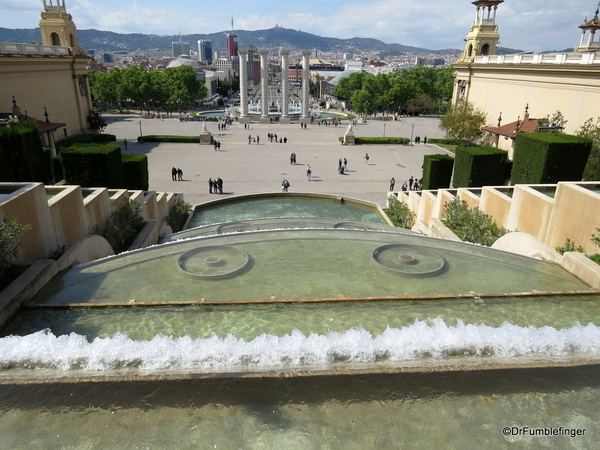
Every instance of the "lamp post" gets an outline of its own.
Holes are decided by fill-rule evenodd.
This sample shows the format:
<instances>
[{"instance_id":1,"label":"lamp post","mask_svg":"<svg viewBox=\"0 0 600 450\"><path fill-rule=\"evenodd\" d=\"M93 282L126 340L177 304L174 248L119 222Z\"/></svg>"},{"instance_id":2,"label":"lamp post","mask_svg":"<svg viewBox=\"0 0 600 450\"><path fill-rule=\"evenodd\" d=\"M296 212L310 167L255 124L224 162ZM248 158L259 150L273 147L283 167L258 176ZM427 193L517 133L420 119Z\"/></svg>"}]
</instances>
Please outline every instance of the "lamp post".
<instances>
[{"instance_id":1,"label":"lamp post","mask_svg":"<svg viewBox=\"0 0 600 450\"><path fill-rule=\"evenodd\" d=\"M386 123L385 121L383 124L383 137L385 137Z\"/></svg>"},{"instance_id":2,"label":"lamp post","mask_svg":"<svg viewBox=\"0 0 600 450\"><path fill-rule=\"evenodd\" d=\"M140 119L139 123L140 133L140 143L143 144L143 139L142 124Z\"/></svg>"},{"instance_id":3,"label":"lamp post","mask_svg":"<svg viewBox=\"0 0 600 450\"><path fill-rule=\"evenodd\" d=\"M411 126L411 136L410 143L411 147L413 145L413 141L414 127L414 122Z\"/></svg>"}]
</instances>

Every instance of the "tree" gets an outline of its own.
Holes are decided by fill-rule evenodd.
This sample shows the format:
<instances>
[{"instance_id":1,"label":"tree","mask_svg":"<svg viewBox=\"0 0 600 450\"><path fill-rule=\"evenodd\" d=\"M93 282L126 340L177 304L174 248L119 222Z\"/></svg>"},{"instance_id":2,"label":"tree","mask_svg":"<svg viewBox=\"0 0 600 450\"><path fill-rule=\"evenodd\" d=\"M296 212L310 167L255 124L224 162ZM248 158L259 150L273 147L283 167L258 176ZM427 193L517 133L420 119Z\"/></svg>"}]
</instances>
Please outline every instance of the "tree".
<instances>
[{"instance_id":1,"label":"tree","mask_svg":"<svg viewBox=\"0 0 600 450\"><path fill-rule=\"evenodd\" d=\"M591 151L583 173L583 180L591 181L594 180L600 180L600 117L598 117L595 122L590 118L584 123L576 133L577 135L591 139L593 142Z\"/></svg>"},{"instance_id":2,"label":"tree","mask_svg":"<svg viewBox=\"0 0 600 450\"><path fill-rule=\"evenodd\" d=\"M441 118L440 128L445 131L448 137L464 142L472 142L481 137L483 133L482 128L487 119L485 112L475 107L470 103L464 100L460 100L451 107L449 113Z\"/></svg>"}]
</instances>

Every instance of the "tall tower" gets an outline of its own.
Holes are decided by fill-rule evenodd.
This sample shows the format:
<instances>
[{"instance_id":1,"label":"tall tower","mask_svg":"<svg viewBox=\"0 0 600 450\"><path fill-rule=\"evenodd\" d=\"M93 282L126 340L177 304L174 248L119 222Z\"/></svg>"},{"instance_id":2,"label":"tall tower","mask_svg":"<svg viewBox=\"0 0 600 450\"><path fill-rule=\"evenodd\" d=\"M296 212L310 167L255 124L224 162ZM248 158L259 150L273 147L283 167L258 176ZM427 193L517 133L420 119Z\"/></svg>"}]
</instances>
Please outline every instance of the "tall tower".
<instances>
[{"instance_id":1,"label":"tall tower","mask_svg":"<svg viewBox=\"0 0 600 450\"><path fill-rule=\"evenodd\" d=\"M226 34L227 52L227 59L230 60L234 57L239 55L238 54L238 42L236 41L237 37L238 36L232 33L230 34Z\"/></svg>"},{"instance_id":2,"label":"tall tower","mask_svg":"<svg viewBox=\"0 0 600 450\"><path fill-rule=\"evenodd\" d=\"M472 2L476 7L476 13L475 22L465 40L466 43L464 53L458 62L467 62L472 61L474 57L484 55L496 55L500 37L498 27L495 22L497 8L505 0L477 0Z\"/></svg>"},{"instance_id":3,"label":"tall tower","mask_svg":"<svg viewBox=\"0 0 600 450\"><path fill-rule=\"evenodd\" d=\"M55 0L55 5L52 0L43 0L44 11L41 14L41 19L39 24L42 36L42 41L44 45L49 45L70 47L74 53L81 55L86 55L85 51L80 48L76 32L76 26L72 20L72 16L68 14L65 5L65 0L62 0L62 6L59 0Z\"/></svg>"},{"instance_id":4,"label":"tall tower","mask_svg":"<svg viewBox=\"0 0 600 450\"><path fill-rule=\"evenodd\" d=\"M200 61L208 65L212 65L213 61L212 48L212 43L210 39L202 39L198 41L199 57Z\"/></svg>"},{"instance_id":5,"label":"tall tower","mask_svg":"<svg viewBox=\"0 0 600 450\"><path fill-rule=\"evenodd\" d=\"M600 1L595 12L595 16L590 20L588 22L586 17L585 23L578 27L583 31L579 47L574 50L579 52L584 51L600 51L600 20L599 16L600 12Z\"/></svg>"}]
</instances>

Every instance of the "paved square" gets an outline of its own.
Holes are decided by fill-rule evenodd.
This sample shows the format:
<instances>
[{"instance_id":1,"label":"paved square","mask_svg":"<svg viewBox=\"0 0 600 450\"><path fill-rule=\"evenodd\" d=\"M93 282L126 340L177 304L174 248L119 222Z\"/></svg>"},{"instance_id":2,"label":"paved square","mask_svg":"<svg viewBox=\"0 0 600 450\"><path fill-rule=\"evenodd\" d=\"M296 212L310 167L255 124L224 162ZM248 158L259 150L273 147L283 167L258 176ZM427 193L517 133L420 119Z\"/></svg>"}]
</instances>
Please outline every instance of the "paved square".
<instances>
[{"instance_id":1,"label":"paved square","mask_svg":"<svg viewBox=\"0 0 600 450\"><path fill-rule=\"evenodd\" d=\"M221 144L221 151L215 151L211 145L163 143L135 143L141 128L143 135L198 135L202 129L202 122L181 122L177 119L143 119L134 115L105 115L108 125L105 131L129 142L127 153L146 154L149 160L150 190L184 193L185 200L193 205L216 199L217 195L208 193L208 178L222 177L224 183L223 196L242 195L255 193L280 192L283 179L290 181L289 192L325 193L368 200L385 206L390 178L396 178L396 191L412 176L421 178L424 155L446 153L444 149L431 145L368 145L344 146L337 140L346 132L348 121L337 127L312 124L304 131L299 124L285 125L250 124L250 129L245 129L243 124L235 123L225 131L219 131L216 122L207 122L207 128ZM436 138L445 137L437 118L410 117L397 121L371 120L367 123L354 126L354 133L358 137L390 136L410 138L414 126L413 136ZM183 181L171 181L172 166L183 169ZM287 138L287 143L268 143L267 133L276 133L278 137ZM348 170L343 176L337 172L339 158L348 160ZM260 137L260 143L248 144L248 135ZM307 164L313 169L311 181L307 181L306 172ZM297 154L297 165L289 164L292 151ZM363 164L366 152L370 157L368 165Z\"/></svg>"}]
</instances>

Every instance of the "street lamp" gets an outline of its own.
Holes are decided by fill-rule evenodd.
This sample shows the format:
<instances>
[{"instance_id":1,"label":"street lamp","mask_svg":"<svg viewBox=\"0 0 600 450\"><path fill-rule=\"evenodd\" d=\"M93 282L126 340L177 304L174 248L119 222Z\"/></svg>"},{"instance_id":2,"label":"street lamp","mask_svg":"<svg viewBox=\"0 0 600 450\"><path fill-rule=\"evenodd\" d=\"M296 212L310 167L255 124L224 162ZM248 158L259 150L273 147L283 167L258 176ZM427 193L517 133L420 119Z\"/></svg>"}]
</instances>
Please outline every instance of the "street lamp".
<instances>
[{"instance_id":1,"label":"street lamp","mask_svg":"<svg viewBox=\"0 0 600 450\"><path fill-rule=\"evenodd\" d=\"M143 144L143 138L142 127L142 123L140 119L139 123L140 133L140 143Z\"/></svg>"},{"instance_id":2,"label":"street lamp","mask_svg":"<svg viewBox=\"0 0 600 450\"><path fill-rule=\"evenodd\" d=\"M413 145L413 141L414 127L414 123L410 126L412 126L411 131L411 136L410 143L411 147Z\"/></svg>"},{"instance_id":3,"label":"street lamp","mask_svg":"<svg viewBox=\"0 0 600 450\"><path fill-rule=\"evenodd\" d=\"M383 124L383 137L385 137L386 123L385 121Z\"/></svg>"}]
</instances>

